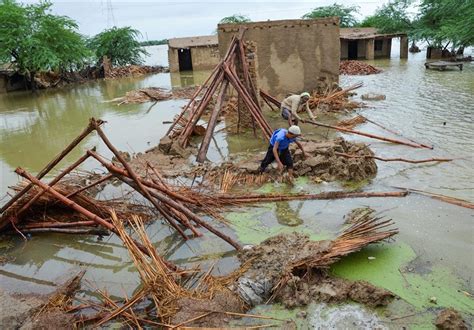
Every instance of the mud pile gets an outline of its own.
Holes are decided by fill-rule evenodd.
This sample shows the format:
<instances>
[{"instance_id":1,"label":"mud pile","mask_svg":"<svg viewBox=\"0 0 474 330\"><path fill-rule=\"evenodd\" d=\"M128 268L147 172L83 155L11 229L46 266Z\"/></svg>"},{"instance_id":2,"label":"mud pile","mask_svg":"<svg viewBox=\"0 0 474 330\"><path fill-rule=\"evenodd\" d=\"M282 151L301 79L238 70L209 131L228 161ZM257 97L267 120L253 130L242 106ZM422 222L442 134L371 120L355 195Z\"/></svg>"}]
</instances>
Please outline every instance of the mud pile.
<instances>
[{"instance_id":1,"label":"mud pile","mask_svg":"<svg viewBox=\"0 0 474 330\"><path fill-rule=\"evenodd\" d=\"M338 138L330 141L318 142L310 142L302 143L307 156L304 160L300 149L293 149L294 169L296 174L300 176L306 175L318 177L324 181L347 180L358 181L370 178L375 176L377 172L377 165L373 159L361 158L348 158L340 156L336 153L343 153L358 156L373 156L374 154L364 143L354 143L346 141L342 138Z\"/></svg>"},{"instance_id":2,"label":"mud pile","mask_svg":"<svg viewBox=\"0 0 474 330\"><path fill-rule=\"evenodd\" d=\"M467 330L468 328L466 323L461 316L460 313L452 308L448 308L441 311L438 315L435 324L437 329L447 330L452 329Z\"/></svg>"},{"instance_id":3,"label":"mud pile","mask_svg":"<svg viewBox=\"0 0 474 330\"><path fill-rule=\"evenodd\" d=\"M302 274L292 274L287 272L291 264L304 259L309 256L322 255L328 252L331 247L332 242L327 240L321 241L311 241L308 236L297 232L290 234L280 235L267 239L259 245L240 252L239 259L243 262L249 262L250 266L243 276L239 278L238 284L236 289L240 296L250 305L260 304L268 300L272 294L276 301L280 302L289 308L306 305L313 301L332 303L339 303L344 301L351 300L371 307L384 306L388 304L394 296L391 292L374 286L364 281L353 281L330 277L324 270L315 270ZM275 292L271 291L284 278L290 276L289 280Z\"/></svg>"}]
</instances>

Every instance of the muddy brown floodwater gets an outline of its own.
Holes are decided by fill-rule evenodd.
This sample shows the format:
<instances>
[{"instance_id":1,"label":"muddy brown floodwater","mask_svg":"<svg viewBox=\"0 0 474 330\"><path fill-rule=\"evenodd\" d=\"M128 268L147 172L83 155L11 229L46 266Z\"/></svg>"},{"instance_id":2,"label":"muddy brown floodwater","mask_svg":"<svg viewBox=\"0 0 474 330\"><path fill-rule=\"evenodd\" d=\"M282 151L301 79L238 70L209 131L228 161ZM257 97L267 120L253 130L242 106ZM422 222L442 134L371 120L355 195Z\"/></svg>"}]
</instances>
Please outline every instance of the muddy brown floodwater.
<instances>
[{"instance_id":1,"label":"muddy brown floodwater","mask_svg":"<svg viewBox=\"0 0 474 330\"><path fill-rule=\"evenodd\" d=\"M397 222L400 233L394 241L373 246L342 260L332 267L331 273L352 280L364 280L391 291L401 298L382 310L369 310L357 305L335 305L315 304L305 307L304 318L300 309L286 310L280 305L257 307L254 312L295 318L299 324L337 326L429 328L433 326L437 312L444 308L454 307L472 324L474 306L472 277L474 273L473 246L474 232L472 211L414 194L402 199L371 199L285 202L250 208L242 208L226 214L231 227L222 229L245 244L256 244L273 235L296 230L310 235L314 239L333 238L344 223L343 215L354 208L368 206ZM391 185L420 189L474 201L473 142L474 64L466 63L463 71L453 70L442 72L427 70L423 67L425 52L400 60L395 53L391 60L376 60L369 63L383 69L382 73L369 76L340 76L343 87L361 80L364 84L355 99L366 93L379 93L387 95L383 101L367 101L369 107L357 111L366 117L411 137L434 146L434 150L414 149L367 139L357 136L343 135L347 139L369 143L375 154L384 157L399 157L416 159L436 157L452 157L457 159L448 163L423 165L377 162L378 174L372 181L357 185L350 183L312 183L300 178L294 189L277 184L266 184L260 191L288 190L317 192L337 189L392 190ZM117 106L108 101L124 95L129 90L153 86L157 87L186 86L200 83L207 77L207 72L160 74L137 78L91 82L58 90L43 91L36 95L26 92L0 94L0 205L6 202L7 186L18 182L13 170L19 165L31 172L37 172L82 130L90 116L106 120L105 131L110 140L120 149L132 153L141 152L157 144L169 126L162 121L170 121L187 101L181 100L162 101L150 109L150 103ZM47 293L54 290L55 279L79 269L87 269L80 296L93 297L96 288L107 289L112 296L130 295L139 284L139 278L125 249L114 235L102 240L90 236L32 235L26 242L17 237L0 239L0 254L9 258L0 267L0 289L10 293ZM185 266L200 265L204 269L215 263L214 274L225 274L236 268L239 260L226 243L211 234L185 242L159 221L148 225L148 233L160 253L175 263ZM265 143L248 135L234 136L222 131L216 134L217 145L211 144L209 158L216 162L224 161L229 154L242 151L256 153L266 149ZM85 149L97 145L100 153L111 156L93 134L64 162L63 166L80 156ZM335 137L334 132L303 125L304 135L313 138ZM109 185L100 194L103 198L122 195L126 188ZM367 122L356 129L381 135L388 134ZM276 113L268 113L272 127L285 124ZM322 116L319 120L332 123L345 117ZM89 161L82 168L99 171L98 164Z\"/></svg>"}]
</instances>

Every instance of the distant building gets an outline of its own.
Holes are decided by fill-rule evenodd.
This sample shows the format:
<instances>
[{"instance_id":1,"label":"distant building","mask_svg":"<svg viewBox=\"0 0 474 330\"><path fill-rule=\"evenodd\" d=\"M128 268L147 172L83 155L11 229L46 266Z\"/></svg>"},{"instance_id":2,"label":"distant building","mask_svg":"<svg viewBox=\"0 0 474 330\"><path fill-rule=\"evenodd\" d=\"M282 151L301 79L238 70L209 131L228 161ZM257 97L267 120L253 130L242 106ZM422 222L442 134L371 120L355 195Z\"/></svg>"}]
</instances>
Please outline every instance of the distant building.
<instances>
[{"instance_id":1,"label":"distant building","mask_svg":"<svg viewBox=\"0 0 474 330\"><path fill-rule=\"evenodd\" d=\"M247 56L251 73L255 78L257 87L262 89L275 96L281 97L290 92L297 93L304 91L312 91L318 88L323 88L339 80L339 56L340 52L339 33L339 18L333 17L310 20L285 20L254 22L239 24L218 24L219 51L222 57L225 53L233 35L239 33L240 27L246 27L244 39L250 47L250 52Z\"/></svg>"},{"instance_id":2,"label":"distant building","mask_svg":"<svg viewBox=\"0 0 474 330\"><path fill-rule=\"evenodd\" d=\"M406 34L399 33L389 34L382 34L378 33L376 28L340 28L340 59L367 59L369 60L377 58L390 58L392 38L400 38L400 58L408 58L408 39Z\"/></svg>"},{"instance_id":3,"label":"distant building","mask_svg":"<svg viewBox=\"0 0 474 330\"><path fill-rule=\"evenodd\" d=\"M217 35L212 35L208 36L202 36L168 39L168 54L169 68L171 72L198 70L205 70L214 68L219 62L220 58L219 57L218 40Z\"/></svg>"}]
</instances>

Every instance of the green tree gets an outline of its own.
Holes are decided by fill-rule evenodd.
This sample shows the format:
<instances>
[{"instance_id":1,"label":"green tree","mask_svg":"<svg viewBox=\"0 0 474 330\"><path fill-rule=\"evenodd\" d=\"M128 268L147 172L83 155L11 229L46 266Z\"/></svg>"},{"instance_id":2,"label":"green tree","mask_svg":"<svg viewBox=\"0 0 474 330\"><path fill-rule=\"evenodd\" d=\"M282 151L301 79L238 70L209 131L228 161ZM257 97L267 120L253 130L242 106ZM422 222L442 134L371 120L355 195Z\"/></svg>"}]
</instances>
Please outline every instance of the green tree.
<instances>
[{"instance_id":1,"label":"green tree","mask_svg":"<svg viewBox=\"0 0 474 330\"><path fill-rule=\"evenodd\" d=\"M450 43L453 48L458 47L463 48L469 46L474 45L474 4L472 0L422 0L419 8L419 12L414 30L414 34L420 39L424 39L431 45L435 47L447 47Z\"/></svg>"},{"instance_id":2,"label":"green tree","mask_svg":"<svg viewBox=\"0 0 474 330\"><path fill-rule=\"evenodd\" d=\"M413 29L413 24L410 18L407 10L413 1L409 0L396 0L383 5L377 9L374 15L366 17L360 24L361 27L376 27L380 33L395 33L400 32L411 33Z\"/></svg>"},{"instance_id":3,"label":"green tree","mask_svg":"<svg viewBox=\"0 0 474 330\"><path fill-rule=\"evenodd\" d=\"M333 5L318 7L314 8L312 11L307 13L302 16L303 19L312 19L328 17L332 17L336 16L340 18L340 27L350 27L357 26L358 22L354 15L358 13L359 6L346 6L335 3Z\"/></svg>"},{"instance_id":4,"label":"green tree","mask_svg":"<svg viewBox=\"0 0 474 330\"><path fill-rule=\"evenodd\" d=\"M90 53L85 44L84 38L77 31L77 23L66 16L58 16L50 13L51 3L46 1L30 5L22 5L12 0L0 0L0 63L11 63L14 69L27 77L33 90L37 88L34 79L36 72L56 70L75 70L84 65L90 59Z\"/></svg>"},{"instance_id":5,"label":"green tree","mask_svg":"<svg viewBox=\"0 0 474 330\"><path fill-rule=\"evenodd\" d=\"M117 65L120 66L132 64L139 64L143 63L142 55L149 55L141 46L137 38L141 35L139 31L129 27L117 28L119 27L113 27L98 34L89 40L88 45L94 52L99 63L102 63L103 56L107 56L113 66Z\"/></svg>"},{"instance_id":6,"label":"green tree","mask_svg":"<svg viewBox=\"0 0 474 330\"><path fill-rule=\"evenodd\" d=\"M248 16L240 14L236 14L222 18L219 22L219 24L230 24L228 23L234 24L251 22L251 20Z\"/></svg>"}]
</instances>

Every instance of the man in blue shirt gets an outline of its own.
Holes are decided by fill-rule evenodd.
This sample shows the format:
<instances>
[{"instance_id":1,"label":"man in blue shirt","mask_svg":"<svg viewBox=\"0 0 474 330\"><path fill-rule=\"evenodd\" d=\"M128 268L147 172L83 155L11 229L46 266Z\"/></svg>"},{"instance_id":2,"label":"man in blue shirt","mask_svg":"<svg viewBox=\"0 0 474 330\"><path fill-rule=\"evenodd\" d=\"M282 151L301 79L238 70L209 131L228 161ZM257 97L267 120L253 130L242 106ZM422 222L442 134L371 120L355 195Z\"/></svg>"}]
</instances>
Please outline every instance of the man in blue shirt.
<instances>
[{"instance_id":1,"label":"man in blue shirt","mask_svg":"<svg viewBox=\"0 0 474 330\"><path fill-rule=\"evenodd\" d=\"M288 168L288 173L292 178L293 174L293 162L291 154L289 150L289 145L294 142L301 150L305 159L306 157L305 152L300 142L297 141L297 137L301 135L301 129L297 126L293 125L287 130L283 128L278 129L272 134L269 147L265 157L262 161L259 170L262 174L268 166L274 161L277 160L278 169L282 172L284 164Z\"/></svg>"}]
</instances>

